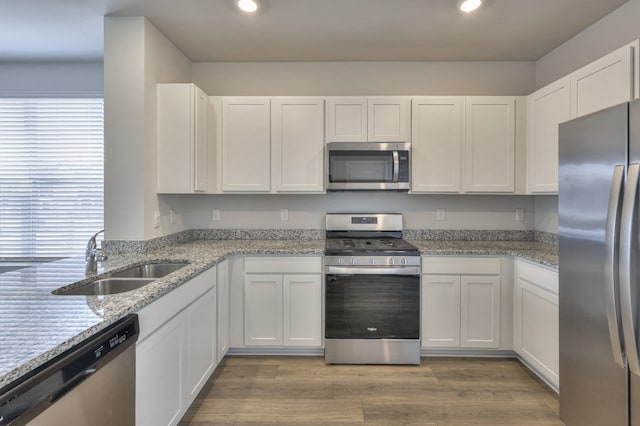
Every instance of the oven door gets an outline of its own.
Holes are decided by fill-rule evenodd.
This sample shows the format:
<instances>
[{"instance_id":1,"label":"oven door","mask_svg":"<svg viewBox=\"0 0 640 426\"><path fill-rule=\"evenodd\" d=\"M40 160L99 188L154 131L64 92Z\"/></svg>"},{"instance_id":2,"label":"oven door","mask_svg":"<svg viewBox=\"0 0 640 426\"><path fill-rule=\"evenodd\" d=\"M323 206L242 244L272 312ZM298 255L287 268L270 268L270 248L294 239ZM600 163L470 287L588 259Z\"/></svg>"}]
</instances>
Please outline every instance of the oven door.
<instances>
[{"instance_id":1,"label":"oven door","mask_svg":"<svg viewBox=\"0 0 640 426\"><path fill-rule=\"evenodd\" d=\"M419 339L420 331L420 290L419 267L372 267L368 268L356 267L338 267L326 266L325 338L330 339Z\"/></svg>"}]
</instances>

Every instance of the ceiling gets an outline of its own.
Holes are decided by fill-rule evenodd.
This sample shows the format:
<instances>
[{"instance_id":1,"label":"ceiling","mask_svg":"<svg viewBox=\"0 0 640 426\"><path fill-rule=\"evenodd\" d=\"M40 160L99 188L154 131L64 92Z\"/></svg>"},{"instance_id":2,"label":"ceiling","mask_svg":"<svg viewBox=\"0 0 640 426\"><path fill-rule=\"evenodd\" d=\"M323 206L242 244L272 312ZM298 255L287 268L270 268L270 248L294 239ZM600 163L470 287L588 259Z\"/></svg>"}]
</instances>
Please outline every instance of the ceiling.
<instances>
[{"instance_id":1,"label":"ceiling","mask_svg":"<svg viewBox=\"0 0 640 426\"><path fill-rule=\"evenodd\" d=\"M195 62L237 61L535 61L629 0L484 0L484 5L474 13L466 15L456 10L456 0L261 0L261 8L256 15L241 14L234 6L233 0L1 0L0 5L0 62L61 61L103 60L103 16L145 16L188 57Z\"/></svg>"}]
</instances>

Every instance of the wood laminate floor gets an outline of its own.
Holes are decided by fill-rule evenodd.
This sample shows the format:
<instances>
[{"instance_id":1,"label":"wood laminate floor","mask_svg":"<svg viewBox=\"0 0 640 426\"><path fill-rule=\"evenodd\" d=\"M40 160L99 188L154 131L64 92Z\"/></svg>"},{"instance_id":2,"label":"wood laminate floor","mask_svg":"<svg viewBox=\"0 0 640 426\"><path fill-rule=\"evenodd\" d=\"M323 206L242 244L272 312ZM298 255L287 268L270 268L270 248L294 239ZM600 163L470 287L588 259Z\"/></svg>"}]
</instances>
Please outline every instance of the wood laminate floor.
<instances>
[{"instance_id":1,"label":"wood laminate floor","mask_svg":"<svg viewBox=\"0 0 640 426\"><path fill-rule=\"evenodd\" d=\"M203 389L179 426L230 425L352 425L356 424L391 425L465 426L470 425L563 425L558 416L558 396L515 359L442 358L422 358L421 366L388 366L326 365L322 357L233 357L226 358Z\"/></svg>"}]
</instances>

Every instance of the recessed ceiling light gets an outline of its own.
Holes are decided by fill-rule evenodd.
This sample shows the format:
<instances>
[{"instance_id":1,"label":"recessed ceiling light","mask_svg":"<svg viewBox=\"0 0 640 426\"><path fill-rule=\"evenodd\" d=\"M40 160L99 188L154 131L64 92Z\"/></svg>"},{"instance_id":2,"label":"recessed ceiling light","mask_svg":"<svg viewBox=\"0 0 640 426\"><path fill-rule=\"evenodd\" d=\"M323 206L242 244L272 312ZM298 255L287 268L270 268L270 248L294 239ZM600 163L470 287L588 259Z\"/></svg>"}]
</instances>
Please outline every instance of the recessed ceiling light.
<instances>
[{"instance_id":1,"label":"recessed ceiling light","mask_svg":"<svg viewBox=\"0 0 640 426\"><path fill-rule=\"evenodd\" d=\"M481 0L460 0L458 3L458 8L462 11L467 13L471 12L475 10L481 6L482 2Z\"/></svg>"},{"instance_id":2,"label":"recessed ceiling light","mask_svg":"<svg viewBox=\"0 0 640 426\"><path fill-rule=\"evenodd\" d=\"M251 13L255 12L258 8L258 5L256 0L237 0L237 5L242 11L246 12Z\"/></svg>"}]
</instances>

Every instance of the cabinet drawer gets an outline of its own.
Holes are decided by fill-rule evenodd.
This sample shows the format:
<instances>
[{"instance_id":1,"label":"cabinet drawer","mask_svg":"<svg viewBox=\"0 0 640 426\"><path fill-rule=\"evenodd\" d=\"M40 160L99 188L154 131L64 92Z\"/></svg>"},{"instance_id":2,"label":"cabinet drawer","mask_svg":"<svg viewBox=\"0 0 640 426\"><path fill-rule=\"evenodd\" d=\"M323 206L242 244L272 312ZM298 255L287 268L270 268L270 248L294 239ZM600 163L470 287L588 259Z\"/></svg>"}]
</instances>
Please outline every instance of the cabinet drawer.
<instances>
[{"instance_id":1,"label":"cabinet drawer","mask_svg":"<svg viewBox=\"0 0 640 426\"><path fill-rule=\"evenodd\" d=\"M494 257L458 257L436 256L426 256L422 258L422 274L453 274L496 275L500 274L501 268L501 262L500 258Z\"/></svg>"},{"instance_id":2,"label":"cabinet drawer","mask_svg":"<svg viewBox=\"0 0 640 426\"><path fill-rule=\"evenodd\" d=\"M147 337L157 329L203 294L209 289L215 286L216 281L216 267L210 269L195 277L188 282L156 300L138 311L140 327L139 342L143 341Z\"/></svg>"},{"instance_id":3,"label":"cabinet drawer","mask_svg":"<svg viewBox=\"0 0 640 426\"><path fill-rule=\"evenodd\" d=\"M518 278L548 291L558 296L559 288L559 280L557 272L549 269L520 260L517 261L517 274Z\"/></svg>"},{"instance_id":4,"label":"cabinet drawer","mask_svg":"<svg viewBox=\"0 0 640 426\"><path fill-rule=\"evenodd\" d=\"M244 268L245 266L245 273L276 273L280 274L285 273L322 273L322 264L321 257L317 256L281 257L283 256L256 256L254 257L245 257Z\"/></svg>"}]
</instances>

